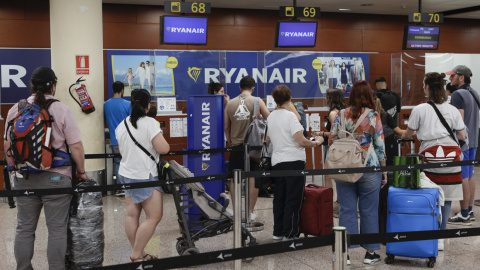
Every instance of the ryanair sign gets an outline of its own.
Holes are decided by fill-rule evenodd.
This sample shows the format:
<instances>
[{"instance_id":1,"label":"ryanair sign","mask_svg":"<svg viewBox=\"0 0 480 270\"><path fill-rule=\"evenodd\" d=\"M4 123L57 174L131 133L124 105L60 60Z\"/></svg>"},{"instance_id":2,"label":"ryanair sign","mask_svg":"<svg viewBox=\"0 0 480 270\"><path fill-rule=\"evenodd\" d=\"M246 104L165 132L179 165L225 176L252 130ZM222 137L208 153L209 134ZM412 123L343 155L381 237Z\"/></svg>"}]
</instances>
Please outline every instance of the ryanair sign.
<instances>
[{"instance_id":1,"label":"ryanair sign","mask_svg":"<svg viewBox=\"0 0 480 270\"><path fill-rule=\"evenodd\" d=\"M123 94L128 99L130 94L130 89L146 87L152 84L152 96L174 96L179 100L187 100L188 96L195 95L206 95L209 82L221 82L224 86L226 93L233 97L238 94L240 80L245 76L250 75L256 80L256 86L253 94L265 98L278 84L286 84L292 91L292 98L323 98L328 88L339 88L344 90L344 96L348 98L354 80L369 79L369 56L365 53L325 53L305 51L290 52L272 51L180 51L158 50L147 51L117 50L108 50L107 54L109 74L108 78L108 96L114 95L111 86L114 81L124 81L127 91ZM129 82L125 81L129 69L136 73L143 61L149 76L134 76L130 87ZM283 36L310 36L310 31L293 31L283 31ZM190 28L172 26L169 31L198 31Z\"/></svg>"},{"instance_id":2,"label":"ryanair sign","mask_svg":"<svg viewBox=\"0 0 480 270\"><path fill-rule=\"evenodd\" d=\"M204 150L225 147L224 130L223 96L213 95L189 96L187 102L187 112L188 116L187 120L188 132L187 141L189 150ZM187 156L187 165L191 172L196 176L220 174L225 172L225 153L204 153L200 154ZM208 194L214 197L219 196L224 190L224 180L210 181L203 183Z\"/></svg>"}]
</instances>

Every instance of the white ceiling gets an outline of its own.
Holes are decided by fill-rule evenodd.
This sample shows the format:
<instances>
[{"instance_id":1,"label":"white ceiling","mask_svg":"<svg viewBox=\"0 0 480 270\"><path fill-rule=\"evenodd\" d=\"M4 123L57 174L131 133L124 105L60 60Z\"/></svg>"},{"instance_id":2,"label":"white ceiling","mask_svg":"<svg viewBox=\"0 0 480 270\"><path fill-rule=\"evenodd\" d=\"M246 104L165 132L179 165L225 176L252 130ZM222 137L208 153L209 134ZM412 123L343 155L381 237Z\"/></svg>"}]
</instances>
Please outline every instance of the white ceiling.
<instances>
[{"instance_id":1,"label":"white ceiling","mask_svg":"<svg viewBox=\"0 0 480 270\"><path fill-rule=\"evenodd\" d=\"M308 7L320 7L322 12L362 13L374 14L408 15L409 12L418 12L418 0L320 0L297 0L297 6ZM278 10L280 6L293 6L293 0L201 0L198 2L210 2L212 8L254 9ZM436 13L470 7L479 6L480 0L422 0L422 12L427 13ZM101 0L105 3L126 4L151 5L163 5L165 0ZM480 19L480 11L474 11L465 13L446 16L448 17L457 18ZM339 11L339 9L351 9L348 11ZM363 4L373 4L369 6L360 6ZM194 2L190 0L186 2Z\"/></svg>"}]
</instances>

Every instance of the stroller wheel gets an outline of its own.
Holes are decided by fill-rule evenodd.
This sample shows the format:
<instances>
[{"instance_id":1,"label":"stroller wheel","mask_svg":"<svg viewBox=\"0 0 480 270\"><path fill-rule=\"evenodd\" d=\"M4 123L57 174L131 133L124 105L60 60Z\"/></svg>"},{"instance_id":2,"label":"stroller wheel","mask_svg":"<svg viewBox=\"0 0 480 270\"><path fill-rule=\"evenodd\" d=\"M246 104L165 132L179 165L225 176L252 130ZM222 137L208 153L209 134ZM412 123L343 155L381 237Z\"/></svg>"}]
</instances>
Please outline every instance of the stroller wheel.
<instances>
[{"instance_id":1,"label":"stroller wheel","mask_svg":"<svg viewBox=\"0 0 480 270\"><path fill-rule=\"evenodd\" d=\"M187 249L183 251L182 256L189 255L199 254L200 253L198 249L194 247L192 248L187 248Z\"/></svg>"},{"instance_id":2,"label":"stroller wheel","mask_svg":"<svg viewBox=\"0 0 480 270\"><path fill-rule=\"evenodd\" d=\"M182 240L178 240L176 246L177 251L179 255L182 255L185 249L186 250L188 248L188 244L185 240L181 239Z\"/></svg>"}]
</instances>

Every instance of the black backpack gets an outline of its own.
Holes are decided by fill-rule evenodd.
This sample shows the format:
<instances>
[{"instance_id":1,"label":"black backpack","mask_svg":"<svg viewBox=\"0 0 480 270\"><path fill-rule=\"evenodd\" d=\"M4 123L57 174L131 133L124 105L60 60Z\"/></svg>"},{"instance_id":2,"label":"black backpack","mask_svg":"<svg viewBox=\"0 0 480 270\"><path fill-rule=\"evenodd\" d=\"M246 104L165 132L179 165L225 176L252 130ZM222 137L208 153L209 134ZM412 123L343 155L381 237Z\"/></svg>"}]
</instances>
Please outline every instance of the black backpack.
<instances>
[{"instance_id":1,"label":"black backpack","mask_svg":"<svg viewBox=\"0 0 480 270\"><path fill-rule=\"evenodd\" d=\"M302 102L296 102L294 103L293 103L299 114L301 118L300 123L303 127L304 129L303 133L306 138L308 135L307 130L306 115L304 107Z\"/></svg>"}]
</instances>

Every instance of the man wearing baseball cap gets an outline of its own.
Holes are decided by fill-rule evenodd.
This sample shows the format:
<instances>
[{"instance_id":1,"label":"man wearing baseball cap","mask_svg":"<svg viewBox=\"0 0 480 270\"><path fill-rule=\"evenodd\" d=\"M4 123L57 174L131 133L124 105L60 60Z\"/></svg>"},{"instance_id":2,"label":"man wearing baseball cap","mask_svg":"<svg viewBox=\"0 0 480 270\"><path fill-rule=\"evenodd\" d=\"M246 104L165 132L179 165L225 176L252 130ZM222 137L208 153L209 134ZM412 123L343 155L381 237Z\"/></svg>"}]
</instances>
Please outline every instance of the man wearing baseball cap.
<instances>
[{"instance_id":1,"label":"man wearing baseball cap","mask_svg":"<svg viewBox=\"0 0 480 270\"><path fill-rule=\"evenodd\" d=\"M47 109L53 119L50 139L52 147L57 151L65 152L70 148L71 158L76 162L76 173L72 171L72 167L63 165L40 171L27 174L17 174L15 182L15 190L67 188L72 187L72 177L85 180L84 150L79 129L72 111L64 104L55 100L51 102L49 108L46 101L54 99L56 89L57 78L53 70L48 67L39 67L32 72L30 90L31 96L27 98L27 102ZM35 233L42 208L44 209L45 219L48 229L47 258L50 269L65 269L65 256L67 248L67 228L69 211L72 194L57 194L53 195L23 196L17 197L18 210L17 215L17 225L14 246L14 252L17 265L17 269L34 269L31 262L34 252ZM19 112L19 102L10 109L5 122L4 147L6 153L10 145L9 123ZM7 154L6 158L8 163L12 163L12 157Z\"/></svg>"},{"instance_id":2,"label":"man wearing baseball cap","mask_svg":"<svg viewBox=\"0 0 480 270\"><path fill-rule=\"evenodd\" d=\"M457 108L461 114L465 124L468 128L468 133L469 149L463 151L464 160L474 160L477 151L479 130L479 115L480 99L476 91L470 87L472 72L466 65L457 65L450 71L445 73L450 76L451 86L458 89L452 93L451 100L451 104ZM464 225L471 225L471 221L475 220L472 208L474 203L475 185L475 181L473 178L473 165L468 166L462 166L462 176L463 198L460 202L461 207L461 211L451 218L447 219L449 224Z\"/></svg>"},{"instance_id":3,"label":"man wearing baseball cap","mask_svg":"<svg viewBox=\"0 0 480 270\"><path fill-rule=\"evenodd\" d=\"M396 125L399 125L399 115L401 108L401 100L400 96L396 93L391 91L387 88L387 83L385 77L380 77L375 80L375 86L377 90L376 94L378 98L380 98L381 103L383 108L387 113L391 115L394 120Z\"/></svg>"}]
</instances>

